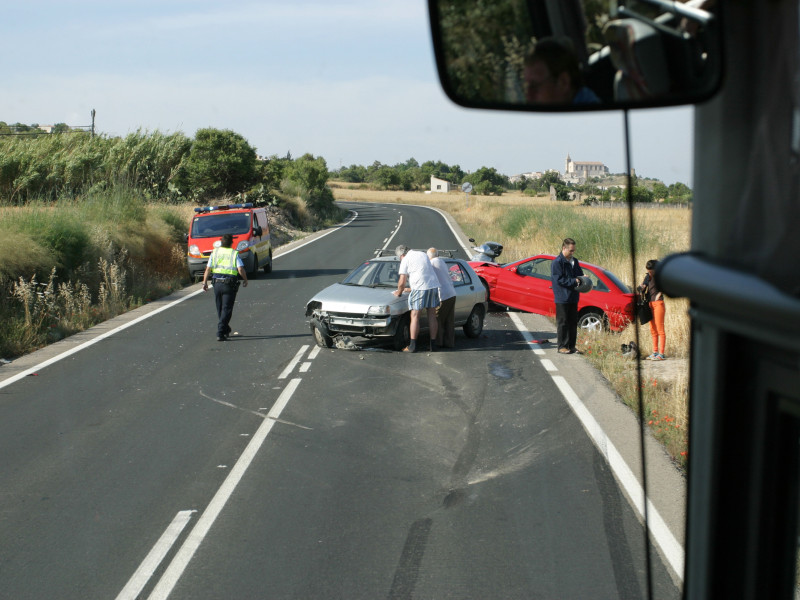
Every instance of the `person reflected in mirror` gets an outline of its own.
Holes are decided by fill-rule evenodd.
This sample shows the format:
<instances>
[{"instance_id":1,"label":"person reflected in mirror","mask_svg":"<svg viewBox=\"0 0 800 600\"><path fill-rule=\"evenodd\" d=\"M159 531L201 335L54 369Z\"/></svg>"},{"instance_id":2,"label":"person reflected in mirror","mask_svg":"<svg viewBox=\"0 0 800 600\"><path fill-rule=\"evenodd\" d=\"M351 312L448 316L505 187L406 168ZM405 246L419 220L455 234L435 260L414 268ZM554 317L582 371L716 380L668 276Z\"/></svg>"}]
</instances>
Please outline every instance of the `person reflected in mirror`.
<instances>
[{"instance_id":1,"label":"person reflected in mirror","mask_svg":"<svg viewBox=\"0 0 800 600\"><path fill-rule=\"evenodd\" d=\"M239 286L239 276L242 280L245 288L248 284L247 275L241 258L236 250L232 248L233 238L232 234L224 234L221 239L220 246L214 249L210 256L204 273L202 290L207 292L209 276L213 285L218 318L217 335L217 341L226 341L231 331L230 322Z\"/></svg>"},{"instance_id":2,"label":"person reflected in mirror","mask_svg":"<svg viewBox=\"0 0 800 600\"><path fill-rule=\"evenodd\" d=\"M647 260L646 267L646 274L642 283L637 289L645 298L649 303L652 313L652 317L649 322L653 348L653 353L645 358L648 360L665 360L665 345L666 341L665 328L665 306L663 294L657 287L654 276L654 271L658 264L658 260Z\"/></svg>"},{"instance_id":3,"label":"person reflected in mirror","mask_svg":"<svg viewBox=\"0 0 800 600\"><path fill-rule=\"evenodd\" d=\"M454 313L456 298L456 292L447 265L443 259L438 256L438 250L434 247L427 249L427 254L437 276L439 284L439 296L440 304L436 309L437 331L435 343L438 347L453 348L455 344L455 336Z\"/></svg>"},{"instance_id":4,"label":"person reflected in mirror","mask_svg":"<svg viewBox=\"0 0 800 600\"><path fill-rule=\"evenodd\" d=\"M392 292L395 296L400 297L406 289L407 282L410 289L408 304L410 311L410 344L402 351L412 353L416 351L416 344L420 329L420 311L427 310L430 340L430 351L434 350L436 336L438 332L436 313L436 309L439 305L439 281L426 253L418 250L410 250L406 245L398 245L394 253L400 260L398 288Z\"/></svg>"},{"instance_id":5,"label":"person reflected in mirror","mask_svg":"<svg viewBox=\"0 0 800 600\"><path fill-rule=\"evenodd\" d=\"M599 97L588 87L583 84L583 77L580 65L571 40L565 37L548 37L538 40L533 51L525 57L523 69L524 87L527 102L537 104L561 105L570 104L593 104L600 103Z\"/></svg>"},{"instance_id":6,"label":"person reflected in mirror","mask_svg":"<svg viewBox=\"0 0 800 600\"><path fill-rule=\"evenodd\" d=\"M562 243L562 249L558 256L551 262L551 280L556 308L556 320L558 353L565 354L583 354L576 348L578 313L577 307L580 295L578 289L581 283L580 278L584 273L578 261L574 256L576 245L575 239L565 238Z\"/></svg>"}]
</instances>

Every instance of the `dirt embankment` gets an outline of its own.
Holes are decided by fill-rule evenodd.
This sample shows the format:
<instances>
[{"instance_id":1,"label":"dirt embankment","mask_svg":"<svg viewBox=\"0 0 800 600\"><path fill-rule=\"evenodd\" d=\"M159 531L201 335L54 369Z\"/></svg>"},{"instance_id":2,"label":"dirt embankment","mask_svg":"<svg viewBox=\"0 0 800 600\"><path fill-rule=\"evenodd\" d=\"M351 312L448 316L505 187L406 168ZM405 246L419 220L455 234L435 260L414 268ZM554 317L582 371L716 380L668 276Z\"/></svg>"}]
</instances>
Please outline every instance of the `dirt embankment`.
<instances>
[{"instance_id":1,"label":"dirt embankment","mask_svg":"<svg viewBox=\"0 0 800 600\"><path fill-rule=\"evenodd\" d=\"M285 211L279 207L273 206L268 206L267 211L270 228L270 232L273 249L297 239L307 236L308 232L295 228Z\"/></svg>"}]
</instances>

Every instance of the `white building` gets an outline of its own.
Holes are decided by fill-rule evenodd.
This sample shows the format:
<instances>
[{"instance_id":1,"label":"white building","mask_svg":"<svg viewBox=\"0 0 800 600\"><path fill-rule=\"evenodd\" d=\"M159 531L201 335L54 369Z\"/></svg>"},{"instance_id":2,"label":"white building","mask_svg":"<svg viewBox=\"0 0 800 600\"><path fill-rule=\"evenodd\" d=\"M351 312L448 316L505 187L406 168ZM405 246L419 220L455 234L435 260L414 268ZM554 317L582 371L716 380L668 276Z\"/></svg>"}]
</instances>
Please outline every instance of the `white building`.
<instances>
[{"instance_id":1,"label":"white building","mask_svg":"<svg viewBox=\"0 0 800 600\"><path fill-rule=\"evenodd\" d=\"M563 179L566 183L581 184L594 177L603 177L609 174L609 169L602 162L588 161L573 161L568 154L565 160L565 170Z\"/></svg>"},{"instance_id":2,"label":"white building","mask_svg":"<svg viewBox=\"0 0 800 600\"><path fill-rule=\"evenodd\" d=\"M522 181L523 179L532 180L538 179L542 177L543 173L539 171L535 172L531 172L523 173L517 175L513 175L508 178L511 183L516 183Z\"/></svg>"},{"instance_id":3,"label":"white building","mask_svg":"<svg viewBox=\"0 0 800 600\"><path fill-rule=\"evenodd\" d=\"M448 181L431 176L431 192L448 193L452 188L451 184Z\"/></svg>"}]
</instances>

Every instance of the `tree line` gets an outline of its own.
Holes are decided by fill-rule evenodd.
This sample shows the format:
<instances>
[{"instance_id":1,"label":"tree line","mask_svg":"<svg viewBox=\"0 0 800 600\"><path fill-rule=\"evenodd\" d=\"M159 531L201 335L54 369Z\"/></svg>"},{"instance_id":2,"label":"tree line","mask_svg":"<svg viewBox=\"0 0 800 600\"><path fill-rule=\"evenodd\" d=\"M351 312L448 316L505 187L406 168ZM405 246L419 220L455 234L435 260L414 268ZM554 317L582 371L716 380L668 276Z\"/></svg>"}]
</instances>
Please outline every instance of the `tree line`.
<instances>
[{"instance_id":1,"label":"tree line","mask_svg":"<svg viewBox=\"0 0 800 600\"><path fill-rule=\"evenodd\" d=\"M449 165L440 161L426 161L421 164L413 157L406 161L389 166L377 161L368 166L354 165L340 168L331 172L331 178L352 183L361 183L377 189L391 190L420 191L428 190L432 176L459 186L466 182L472 183L474 194L485 195L500 195L506 191L516 190L531 195L549 194L552 186L557 199L565 201L570 199L570 192L579 192L584 199L607 202L622 201L626 200L625 189L608 185L609 179L595 177L582 184L567 184L558 171L547 171L537 178L523 178L512 182L508 176L498 173L496 169L484 166L471 173L464 172L459 165ZM692 190L684 183L675 183L668 186L659 181L634 176L632 192L635 202L664 202L687 203L692 201ZM611 178L621 179L625 176L621 174Z\"/></svg>"},{"instance_id":2,"label":"tree line","mask_svg":"<svg viewBox=\"0 0 800 600\"><path fill-rule=\"evenodd\" d=\"M431 176L443 179L457 186L470 182L476 195L500 195L506 191L517 190L532 195L549 193L552 187L558 200L569 200L571 191L578 191L585 198L608 202L626 199L624 191L605 185L602 179L595 178L581 185L567 185L557 171L548 171L538 178L514 181L494 168L485 166L467 173L459 166L432 159L420 164L414 157L392 166L375 161L370 166L352 165L329 171L325 158L307 153L294 160L290 154L260 158L244 137L234 131L211 128L199 129L192 138L180 132L170 134L138 130L123 137L79 135L77 131L44 133L35 126L7 125L0 121L0 130L27 127L33 135L0 135L0 202L20 206L34 200L52 201L120 185L131 187L144 193L147 198L170 201L188 200L202 202L242 194L255 201L277 201L282 192L301 197L313 213L324 218L335 211L333 195L327 184L329 178L385 189L420 191L429 189ZM636 202L690 202L692 193L688 186L678 183L667 186L658 181L634 178L633 196Z\"/></svg>"},{"instance_id":3,"label":"tree line","mask_svg":"<svg viewBox=\"0 0 800 600\"><path fill-rule=\"evenodd\" d=\"M123 137L51 134L25 136L9 135L0 137L0 202L12 205L24 205L33 201L57 201L120 186L137 190L149 199L176 202L188 200L200 203L238 195L257 201L276 201L282 192L301 197L316 216L325 218L335 210L333 194L327 185L328 169L325 159L308 153L294 160L288 152L283 158L274 155L262 160L243 136L230 130L203 128L190 137L182 133L147 132L140 130Z\"/></svg>"}]
</instances>

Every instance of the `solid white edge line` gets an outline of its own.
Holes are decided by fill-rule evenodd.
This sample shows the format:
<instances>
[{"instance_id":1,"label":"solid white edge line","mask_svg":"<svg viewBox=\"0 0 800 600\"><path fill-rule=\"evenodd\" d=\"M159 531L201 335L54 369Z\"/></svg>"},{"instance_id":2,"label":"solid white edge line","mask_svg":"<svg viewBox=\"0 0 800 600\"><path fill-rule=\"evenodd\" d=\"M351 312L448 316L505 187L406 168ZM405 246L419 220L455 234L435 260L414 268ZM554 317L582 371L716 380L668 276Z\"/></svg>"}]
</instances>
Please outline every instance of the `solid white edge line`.
<instances>
[{"instance_id":1,"label":"solid white edge line","mask_svg":"<svg viewBox=\"0 0 800 600\"><path fill-rule=\"evenodd\" d=\"M170 524L142 562L121 592L117 595L116 600L136 600L141 592L190 520L193 510L179 511Z\"/></svg>"},{"instance_id":2,"label":"solid white edge line","mask_svg":"<svg viewBox=\"0 0 800 600\"><path fill-rule=\"evenodd\" d=\"M285 379L291 372L300 360L301 360L302 356L309 347L308 345L303 345L293 358L281 373L278 377L278 379Z\"/></svg>"},{"instance_id":3,"label":"solid white edge line","mask_svg":"<svg viewBox=\"0 0 800 600\"><path fill-rule=\"evenodd\" d=\"M161 307L151 311L83 343L47 360L21 372L1 382L0 383L0 389L5 387L27 376L89 347L154 315L173 307L182 302L204 292L200 289Z\"/></svg>"},{"instance_id":4,"label":"solid white edge line","mask_svg":"<svg viewBox=\"0 0 800 600\"><path fill-rule=\"evenodd\" d=\"M157 309L151 311L135 319L75 347L6 379L0 382L1 389L25 377L76 353L127 328L199 294L204 292L200 289ZM358 217L357 211L351 211L352 215L350 219L341 225L298 246L276 254L274 258L280 257L299 249L348 225Z\"/></svg>"},{"instance_id":5,"label":"solid white edge line","mask_svg":"<svg viewBox=\"0 0 800 600\"><path fill-rule=\"evenodd\" d=\"M272 428L302 380L296 377L290 381L277 400L260 426L225 480L178 551L149 597L149 600L166 600L220 513L255 457Z\"/></svg>"},{"instance_id":6,"label":"solid white edge line","mask_svg":"<svg viewBox=\"0 0 800 600\"><path fill-rule=\"evenodd\" d=\"M625 490L635 510L643 517L644 513L643 505L644 491L637 478L601 427L562 375L550 374L553 380L589 435L595 445L604 457ZM685 550L675 537L649 498L647 502L648 514L648 527L652 536L664 554L677 576L683 581L685 557ZM533 339L517 314L510 313L510 318L526 340ZM535 344L531 344L532 350L539 347Z\"/></svg>"},{"instance_id":7,"label":"solid white edge line","mask_svg":"<svg viewBox=\"0 0 800 600\"><path fill-rule=\"evenodd\" d=\"M606 459L612 470L626 491L630 500L640 515L644 514L643 503L644 491L634 474L608 437L577 395L562 376L553 374L552 378L594 442L597 448ZM651 501L647 498L648 516L648 525L652 535L661 548L670 564L682 581L683 575L685 552L671 532Z\"/></svg>"}]
</instances>

